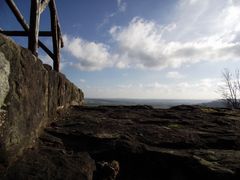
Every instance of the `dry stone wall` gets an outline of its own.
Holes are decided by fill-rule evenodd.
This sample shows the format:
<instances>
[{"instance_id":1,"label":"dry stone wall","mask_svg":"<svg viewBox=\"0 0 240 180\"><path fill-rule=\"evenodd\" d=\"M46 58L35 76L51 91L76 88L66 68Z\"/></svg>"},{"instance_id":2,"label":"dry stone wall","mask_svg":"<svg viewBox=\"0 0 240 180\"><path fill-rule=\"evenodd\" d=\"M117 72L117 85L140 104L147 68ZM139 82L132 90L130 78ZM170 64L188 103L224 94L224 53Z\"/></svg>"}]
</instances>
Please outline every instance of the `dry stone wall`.
<instances>
[{"instance_id":1,"label":"dry stone wall","mask_svg":"<svg viewBox=\"0 0 240 180\"><path fill-rule=\"evenodd\" d=\"M30 51L17 45L10 38L0 34L0 161L8 163L16 159L17 156L21 155L25 148L32 146L44 126L48 123L53 120L57 113L57 109L66 107L72 104L77 105L82 105L84 97L83 92L72 83L62 74L54 71L42 64L41 60L32 55Z\"/></svg>"}]
</instances>

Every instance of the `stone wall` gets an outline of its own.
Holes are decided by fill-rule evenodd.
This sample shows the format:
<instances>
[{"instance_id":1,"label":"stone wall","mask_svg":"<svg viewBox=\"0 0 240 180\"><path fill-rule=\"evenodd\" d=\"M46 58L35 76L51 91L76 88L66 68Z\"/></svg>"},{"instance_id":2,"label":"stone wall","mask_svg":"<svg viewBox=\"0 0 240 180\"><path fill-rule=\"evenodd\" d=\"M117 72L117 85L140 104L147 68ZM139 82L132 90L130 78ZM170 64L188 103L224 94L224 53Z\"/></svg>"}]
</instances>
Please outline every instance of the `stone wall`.
<instances>
[{"instance_id":1,"label":"stone wall","mask_svg":"<svg viewBox=\"0 0 240 180\"><path fill-rule=\"evenodd\" d=\"M10 163L12 161L23 152L26 147L31 147L35 141L42 129L46 124L53 120L57 112L57 109L66 107L72 104L77 105L81 105L83 101L83 93L61 73L58 73L44 66L39 59L32 55L30 51L15 44L10 38L0 34L0 162Z\"/></svg>"}]
</instances>

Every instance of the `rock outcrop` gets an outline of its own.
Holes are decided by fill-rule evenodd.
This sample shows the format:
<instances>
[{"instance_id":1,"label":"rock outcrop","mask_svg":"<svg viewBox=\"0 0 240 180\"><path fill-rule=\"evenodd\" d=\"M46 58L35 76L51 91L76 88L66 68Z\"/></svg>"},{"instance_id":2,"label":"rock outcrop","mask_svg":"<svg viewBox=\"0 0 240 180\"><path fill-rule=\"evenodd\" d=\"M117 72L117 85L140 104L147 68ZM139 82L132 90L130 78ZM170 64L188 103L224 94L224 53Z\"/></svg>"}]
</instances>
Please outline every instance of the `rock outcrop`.
<instances>
[{"instance_id":1,"label":"rock outcrop","mask_svg":"<svg viewBox=\"0 0 240 180\"><path fill-rule=\"evenodd\" d=\"M8 169L4 179L47 179L112 180L116 179L121 180L154 180L158 179L171 180L201 180L205 179L224 180L240 180L240 111L238 110L208 108L197 106L179 106L168 109L155 109L149 106L125 106L79 107L75 106L61 112L57 119L48 126L38 140L38 146L27 151L24 156Z\"/></svg>"},{"instance_id":2,"label":"rock outcrop","mask_svg":"<svg viewBox=\"0 0 240 180\"><path fill-rule=\"evenodd\" d=\"M42 63L39 59L32 55L30 51L17 45L9 38L1 34L0 35L0 162L8 164L15 160L28 147L33 146L36 139L39 135L43 127L56 116L58 109L74 104L77 105L81 105L83 100L83 94L81 90L76 87L61 74L44 67Z\"/></svg>"}]
</instances>

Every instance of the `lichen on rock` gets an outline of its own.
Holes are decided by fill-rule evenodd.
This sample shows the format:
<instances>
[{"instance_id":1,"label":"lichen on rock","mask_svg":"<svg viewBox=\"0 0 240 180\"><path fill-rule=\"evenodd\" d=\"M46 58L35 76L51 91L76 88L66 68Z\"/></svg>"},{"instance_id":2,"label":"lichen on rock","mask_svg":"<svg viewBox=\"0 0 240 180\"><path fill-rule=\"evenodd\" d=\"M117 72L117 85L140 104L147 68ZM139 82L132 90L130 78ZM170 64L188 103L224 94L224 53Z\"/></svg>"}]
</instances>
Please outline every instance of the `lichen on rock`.
<instances>
[{"instance_id":1,"label":"lichen on rock","mask_svg":"<svg viewBox=\"0 0 240 180\"><path fill-rule=\"evenodd\" d=\"M0 53L0 88L1 86L0 91L0 110L3 105L4 105L4 101L9 91L9 79L10 69L10 65L9 61L5 58L5 56L1 51Z\"/></svg>"}]
</instances>

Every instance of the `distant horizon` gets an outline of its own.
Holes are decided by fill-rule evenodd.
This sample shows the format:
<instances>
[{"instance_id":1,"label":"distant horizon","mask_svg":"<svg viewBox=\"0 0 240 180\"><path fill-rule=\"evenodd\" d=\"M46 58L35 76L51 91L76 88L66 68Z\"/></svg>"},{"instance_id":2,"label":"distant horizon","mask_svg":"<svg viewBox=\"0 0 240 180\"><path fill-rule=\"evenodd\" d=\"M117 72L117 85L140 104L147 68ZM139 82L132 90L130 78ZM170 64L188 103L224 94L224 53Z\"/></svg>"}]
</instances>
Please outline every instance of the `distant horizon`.
<instances>
[{"instance_id":1,"label":"distant horizon","mask_svg":"<svg viewBox=\"0 0 240 180\"><path fill-rule=\"evenodd\" d=\"M155 108L165 108L163 109L169 108L174 106L183 105L202 105L210 107L224 107L224 104L222 104L221 100L192 99L147 99L119 98L85 98L84 104L88 106L102 106L100 105L107 106L116 106L121 105L126 106L145 105L151 106Z\"/></svg>"},{"instance_id":2,"label":"distant horizon","mask_svg":"<svg viewBox=\"0 0 240 180\"><path fill-rule=\"evenodd\" d=\"M154 99L156 98L110 98L112 97L108 98L100 98L88 97L84 97L84 99L101 99L105 100L103 99L116 100L120 100L118 99L123 100L129 100L127 99L134 100L202 100L206 101L204 100L208 101L208 100L210 101L221 100L223 99L168 99L160 98L162 99L158 98Z\"/></svg>"}]
</instances>

